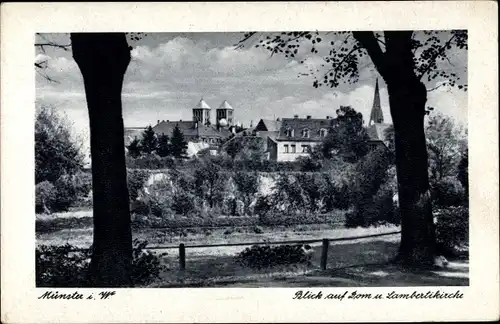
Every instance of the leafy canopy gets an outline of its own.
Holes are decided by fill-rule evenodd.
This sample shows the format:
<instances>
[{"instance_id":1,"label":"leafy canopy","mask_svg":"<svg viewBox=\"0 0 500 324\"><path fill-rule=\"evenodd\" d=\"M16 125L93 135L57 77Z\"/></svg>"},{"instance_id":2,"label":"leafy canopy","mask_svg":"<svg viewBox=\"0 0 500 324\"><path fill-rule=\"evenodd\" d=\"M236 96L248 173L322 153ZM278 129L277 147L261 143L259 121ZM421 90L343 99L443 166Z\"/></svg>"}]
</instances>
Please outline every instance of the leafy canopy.
<instances>
[{"instance_id":1,"label":"leafy canopy","mask_svg":"<svg viewBox=\"0 0 500 324\"><path fill-rule=\"evenodd\" d=\"M35 130L35 182L38 183L44 181L54 182L64 175L73 175L82 169L84 164L84 156L81 149L81 143L73 135L71 131L71 125L67 119L62 116L53 108L49 106L42 106L36 111Z\"/></svg>"},{"instance_id":2,"label":"leafy canopy","mask_svg":"<svg viewBox=\"0 0 500 324\"><path fill-rule=\"evenodd\" d=\"M247 45L252 39L257 38L257 42L250 45L267 50L271 56L279 54L303 64L308 71L298 76L313 76L313 86L317 88L322 86L337 87L343 83L353 84L360 80L360 71L374 64L379 71L383 70L387 46L387 38L393 36L397 32L350 32L344 31L334 32L299 31L277 33L270 35L260 35L256 32L245 33L243 37L237 45L238 49ZM467 91L467 81L462 72L466 72L466 67L454 63L458 51L467 49L467 30L452 30L450 31L411 31L411 46L413 54L414 72L419 79L425 82L434 84L434 88L447 85Z\"/></svg>"}]
</instances>

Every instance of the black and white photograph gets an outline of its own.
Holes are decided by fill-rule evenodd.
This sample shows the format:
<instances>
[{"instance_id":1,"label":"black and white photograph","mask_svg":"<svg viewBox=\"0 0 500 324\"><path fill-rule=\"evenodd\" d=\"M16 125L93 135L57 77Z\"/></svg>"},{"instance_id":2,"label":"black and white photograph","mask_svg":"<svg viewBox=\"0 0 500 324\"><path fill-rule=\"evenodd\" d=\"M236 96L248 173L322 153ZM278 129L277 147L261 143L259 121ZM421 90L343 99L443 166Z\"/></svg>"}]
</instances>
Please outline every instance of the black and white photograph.
<instances>
[{"instance_id":1,"label":"black and white photograph","mask_svg":"<svg viewBox=\"0 0 500 324\"><path fill-rule=\"evenodd\" d=\"M104 286L131 287L298 287L323 286L468 286L468 249L467 30L405 31L322 31L203 33L134 33L36 34L36 101L35 152L36 218L36 278L38 287Z\"/></svg>"},{"instance_id":2,"label":"black and white photograph","mask_svg":"<svg viewBox=\"0 0 500 324\"><path fill-rule=\"evenodd\" d=\"M420 322L492 320L499 318L498 87L498 3L487 1L379 1L295 2L39 3L1 4L1 85L1 251L2 323L185 322Z\"/></svg>"}]
</instances>

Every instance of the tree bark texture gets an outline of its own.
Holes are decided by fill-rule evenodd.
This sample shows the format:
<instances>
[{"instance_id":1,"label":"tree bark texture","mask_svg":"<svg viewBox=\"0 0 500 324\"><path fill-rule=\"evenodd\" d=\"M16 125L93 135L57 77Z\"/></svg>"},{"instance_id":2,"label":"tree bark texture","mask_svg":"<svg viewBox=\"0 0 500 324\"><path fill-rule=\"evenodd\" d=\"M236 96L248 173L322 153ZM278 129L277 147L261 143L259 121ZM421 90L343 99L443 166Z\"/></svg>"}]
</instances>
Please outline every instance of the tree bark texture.
<instances>
[{"instance_id":1,"label":"tree bark texture","mask_svg":"<svg viewBox=\"0 0 500 324\"><path fill-rule=\"evenodd\" d=\"M399 254L397 259L404 264L414 266L428 266L433 264L436 253L436 243L428 176L428 159L424 129L425 106L427 99L427 93L425 85L419 80L414 70L415 66L411 43L412 31L406 31L384 32L386 49L382 52L372 32L355 32L355 37L367 50L377 69L384 79L387 85L391 113L395 134L396 165L402 233Z\"/></svg>"},{"instance_id":2,"label":"tree bark texture","mask_svg":"<svg viewBox=\"0 0 500 324\"><path fill-rule=\"evenodd\" d=\"M125 161L124 132L121 97L124 75L130 61L130 51L124 33L73 33L71 36L73 56L81 71L83 78L89 114L93 189L93 214L94 226L93 251L90 268L91 285L95 287L125 287L131 285L132 245L131 225Z\"/></svg>"}]
</instances>

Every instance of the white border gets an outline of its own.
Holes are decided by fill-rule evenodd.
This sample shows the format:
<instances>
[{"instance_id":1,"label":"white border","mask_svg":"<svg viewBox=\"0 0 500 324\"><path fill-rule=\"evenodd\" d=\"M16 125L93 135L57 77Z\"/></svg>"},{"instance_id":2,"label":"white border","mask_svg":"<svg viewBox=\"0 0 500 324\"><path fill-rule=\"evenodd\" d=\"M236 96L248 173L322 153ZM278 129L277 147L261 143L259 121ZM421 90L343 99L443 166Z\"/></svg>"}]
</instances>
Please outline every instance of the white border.
<instances>
[{"instance_id":1,"label":"white border","mask_svg":"<svg viewBox=\"0 0 500 324\"><path fill-rule=\"evenodd\" d=\"M1 283L2 323L130 322L240 322L397 321L491 320L499 318L498 145L498 74L497 3L492 1L424 1L420 2L363 2L153 3L4 3L1 7L1 195ZM465 298L460 300L413 300L301 301L291 300L296 289L135 289L121 290L108 301L53 301L36 299L44 289L34 289L34 192L33 139L35 90L33 62L34 54L34 32L111 31L172 32L177 31L328 30L446 29L469 29L469 117L471 230L470 287L462 288ZM359 288L365 292L412 291L416 288ZM343 288L328 288L322 292L341 292ZM442 287L443 292L457 289ZM95 291L78 289L82 292Z\"/></svg>"}]
</instances>

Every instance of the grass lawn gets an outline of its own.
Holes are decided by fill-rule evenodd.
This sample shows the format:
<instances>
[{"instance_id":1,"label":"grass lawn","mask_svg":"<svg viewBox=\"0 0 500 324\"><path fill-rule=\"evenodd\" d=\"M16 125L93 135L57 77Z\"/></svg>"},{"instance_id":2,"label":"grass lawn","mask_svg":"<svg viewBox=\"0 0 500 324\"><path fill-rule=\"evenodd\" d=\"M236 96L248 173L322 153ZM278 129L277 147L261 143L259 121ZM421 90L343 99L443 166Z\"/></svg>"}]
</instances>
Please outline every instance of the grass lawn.
<instances>
[{"instance_id":1,"label":"grass lawn","mask_svg":"<svg viewBox=\"0 0 500 324\"><path fill-rule=\"evenodd\" d=\"M169 253L161 260L168 269L160 274L160 279L147 287L309 287L416 286L465 286L469 284L468 274L469 268L467 260L457 260L449 263L447 268L434 271L409 271L388 262L397 254L400 238L399 234L372 238L335 242L330 242L328 253L327 270L320 270L321 243L310 244L314 250L310 265L287 265L269 269L255 270L243 267L236 263L234 257L247 246L190 248L190 245L238 243L341 238L377 234L398 231L397 226L386 226L350 229L341 227L334 228L327 224L262 227L263 233L256 233L249 228L191 229L182 232L167 229L151 228L133 228L133 237L148 241L150 246L177 246L181 243L186 244L186 271L179 271L178 248L154 251ZM37 225L36 244L61 245L68 243L83 248L90 246L92 239L92 219L86 211L81 211L76 214L51 215L47 220L41 218Z\"/></svg>"},{"instance_id":2,"label":"grass lawn","mask_svg":"<svg viewBox=\"0 0 500 324\"><path fill-rule=\"evenodd\" d=\"M169 256L163 260L170 269L162 274L160 279L148 287L312 287L316 286L331 287L396 286L465 286L469 285L468 272L468 262L464 260L451 262L447 268L434 271L410 271L396 265L391 265L388 261L396 255L399 245L399 238L397 234L383 239L365 239L353 242L329 245L327 270L321 270L319 266L320 262L321 246L317 245L313 247L315 251L310 266L302 265L292 265L258 271L242 267L235 262L233 255L210 256L195 254L190 257L189 248L186 252L186 270L182 272L178 270L178 256Z\"/></svg>"}]
</instances>

